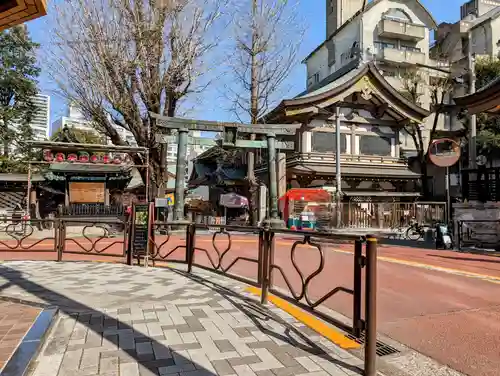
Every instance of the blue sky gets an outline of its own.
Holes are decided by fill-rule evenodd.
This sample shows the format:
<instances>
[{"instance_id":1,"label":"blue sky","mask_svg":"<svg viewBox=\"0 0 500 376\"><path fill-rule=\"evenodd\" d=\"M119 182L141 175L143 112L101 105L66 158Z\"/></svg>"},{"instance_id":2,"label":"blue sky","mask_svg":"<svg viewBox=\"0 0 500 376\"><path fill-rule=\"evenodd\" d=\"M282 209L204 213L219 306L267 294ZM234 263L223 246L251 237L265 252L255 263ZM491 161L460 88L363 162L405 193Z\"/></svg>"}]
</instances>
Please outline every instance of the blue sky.
<instances>
[{"instance_id":1,"label":"blue sky","mask_svg":"<svg viewBox=\"0 0 500 376\"><path fill-rule=\"evenodd\" d=\"M305 57L319 44L324 40L325 32L325 0L300 0L300 10L308 27L308 30L301 46L300 57ZM446 0L442 1L430 0L420 0L426 6L438 22L452 22L458 20L460 13L460 6L467 0ZM66 113L66 101L54 94L54 84L46 74L43 73L44 68L42 64L42 73L39 86L42 93L51 95L51 123ZM221 101L204 101L200 110L190 115L190 117L219 120L232 120L231 115L220 105ZM49 30L47 23L47 17L28 22L29 29L34 40L40 43L43 50L51 48L46 37ZM305 85L305 66L298 65L292 72L290 78L291 85L288 97L291 97L303 90Z\"/></svg>"}]
</instances>

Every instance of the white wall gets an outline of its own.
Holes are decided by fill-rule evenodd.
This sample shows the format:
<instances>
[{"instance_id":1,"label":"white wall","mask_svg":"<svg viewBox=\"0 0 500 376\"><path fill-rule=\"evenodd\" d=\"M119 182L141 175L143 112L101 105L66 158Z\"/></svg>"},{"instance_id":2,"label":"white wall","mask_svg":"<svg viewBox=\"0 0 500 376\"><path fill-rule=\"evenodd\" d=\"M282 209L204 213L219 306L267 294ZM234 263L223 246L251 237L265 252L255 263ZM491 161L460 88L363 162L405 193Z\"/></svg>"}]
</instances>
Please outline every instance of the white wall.
<instances>
[{"instance_id":1,"label":"white wall","mask_svg":"<svg viewBox=\"0 0 500 376\"><path fill-rule=\"evenodd\" d=\"M426 26L423 21L423 15L421 10L416 6L415 2L404 3L399 1L382 1L373 7L363 15L363 47L366 52L367 47L372 51L374 51L374 40L378 39L377 27L384 14L391 8L395 8L400 9L406 13L411 19L412 23L417 25ZM429 53L430 31L427 27L425 33L425 38L417 43L416 47L420 48L422 52L426 54L426 58L428 59Z\"/></svg>"},{"instance_id":2,"label":"white wall","mask_svg":"<svg viewBox=\"0 0 500 376\"><path fill-rule=\"evenodd\" d=\"M359 42L360 34L359 18L348 24L338 33L334 36L333 41L335 48L335 63L330 68L328 65L328 50L325 44L306 60L307 72L307 79L306 83L307 87L315 84L314 74L319 73L319 81L324 79L339 69L344 65L348 63L348 61L343 62L341 58L342 54L350 52L354 42Z\"/></svg>"},{"instance_id":3,"label":"white wall","mask_svg":"<svg viewBox=\"0 0 500 376\"><path fill-rule=\"evenodd\" d=\"M334 66L332 66L331 73L339 69L343 66L349 63L350 60L346 60L342 61L342 54L348 54L350 53L355 42L360 43L360 17L358 17L350 23L345 26L334 38L334 43L336 47L335 51L335 55L336 61Z\"/></svg>"},{"instance_id":4,"label":"white wall","mask_svg":"<svg viewBox=\"0 0 500 376\"><path fill-rule=\"evenodd\" d=\"M318 82L324 79L329 75L328 59L328 50L324 44L320 49L313 54L306 62L307 72L306 83L306 87L309 87L317 83L314 77L315 73L319 73L319 77Z\"/></svg>"}]
</instances>

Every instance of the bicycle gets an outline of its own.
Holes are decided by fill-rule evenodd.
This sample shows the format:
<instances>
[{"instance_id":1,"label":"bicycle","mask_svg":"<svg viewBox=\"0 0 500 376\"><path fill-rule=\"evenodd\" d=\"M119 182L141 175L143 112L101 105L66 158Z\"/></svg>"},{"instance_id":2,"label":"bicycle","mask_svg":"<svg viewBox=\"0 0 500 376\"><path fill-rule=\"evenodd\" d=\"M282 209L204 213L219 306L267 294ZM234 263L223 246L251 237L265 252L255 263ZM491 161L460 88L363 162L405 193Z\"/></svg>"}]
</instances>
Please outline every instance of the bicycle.
<instances>
[{"instance_id":1,"label":"bicycle","mask_svg":"<svg viewBox=\"0 0 500 376\"><path fill-rule=\"evenodd\" d=\"M406 234L406 238L410 240L417 241L421 239L421 238L424 239L426 233L429 229L433 229L433 225L423 224L422 225L416 222L413 223L409 225L411 226L407 229Z\"/></svg>"}]
</instances>

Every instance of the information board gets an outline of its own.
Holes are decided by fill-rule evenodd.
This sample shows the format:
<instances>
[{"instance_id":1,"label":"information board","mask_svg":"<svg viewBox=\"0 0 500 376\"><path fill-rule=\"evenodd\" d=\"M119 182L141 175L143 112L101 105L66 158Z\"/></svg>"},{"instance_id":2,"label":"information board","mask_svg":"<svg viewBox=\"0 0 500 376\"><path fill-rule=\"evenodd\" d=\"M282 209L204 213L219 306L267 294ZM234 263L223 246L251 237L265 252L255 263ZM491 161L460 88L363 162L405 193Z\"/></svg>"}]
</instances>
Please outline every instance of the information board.
<instances>
[{"instance_id":1,"label":"information board","mask_svg":"<svg viewBox=\"0 0 500 376\"><path fill-rule=\"evenodd\" d=\"M132 242L133 254L144 254L147 250L148 239L149 229L149 217L150 219L149 210L150 204L134 204L132 209L133 211L132 238Z\"/></svg>"},{"instance_id":2,"label":"information board","mask_svg":"<svg viewBox=\"0 0 500 376\"><path fill-rule=\"evenodd\" d=\"M105 182L69 182L69 197L71 203L105 203Z\"/></svg>"}]
</instances>

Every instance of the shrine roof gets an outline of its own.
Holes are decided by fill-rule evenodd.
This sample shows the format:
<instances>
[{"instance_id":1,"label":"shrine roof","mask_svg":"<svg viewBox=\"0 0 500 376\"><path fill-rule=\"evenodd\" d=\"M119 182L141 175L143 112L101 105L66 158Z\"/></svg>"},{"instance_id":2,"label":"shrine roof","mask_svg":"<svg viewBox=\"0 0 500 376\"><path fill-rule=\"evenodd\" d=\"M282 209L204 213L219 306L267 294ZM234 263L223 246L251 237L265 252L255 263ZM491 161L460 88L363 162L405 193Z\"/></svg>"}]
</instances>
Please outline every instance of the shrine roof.
<instances>
[{"instance_id":1,"label":"shrine roof","mask_svg":"<svg viewBox=\"0 0 500 376\"><path fill-rule=\"evenodd\" d=\"M28 180L28 174L16 173L0 173L0 181L7 182L27 182ZM33 182L41 182L45 180L43 176L39 174L33 174L31 178L32 183Z\"/></svg>"},{"instance_id":2,"label":"shrine roof","mask_svg":"<svg viewBox=\"0 0 500 376\"><path fill-rule=\"evenodd\" d=\"M309 118L320 113L322 109L327 110L332 107L363 108L369 110L377 118L387 115L396 122L401 124L406 121L423 122L430 112L407 99L386 80L379 71L374 62L364 62L358 60L347 65L340 76L337 72L332 75L332 80L323 86L311 91L303 93L292 99L283 100L277 107L262 119L266 123L281 121L289 122L298 121L302 118Z\"/></svg>"},{"instance_id":3,"label":"shrine roof","mask_svg":"<svg viewBox=\"0 0 500 376\"><path fill-rule=\"evenodd\" d=\"M383 177L407 179L419 179L421 175L412 171L408 168L373 168L373 169L362 167L347 166L342 168L342 174L346 176ZM298 173L335 175L335 166L326 166L306 164L300 164L289 168L293 172Z\"/></svg>"},{"instance_id":4,"label":"shrine roof","mask_svg":"<svg viewBox=\"0 0 500 376\"><path fill-rule=\"evenodd\" d=\"M90 164L72 163L62 162L60 163L52 163L49 168L50 171L55 172L60 172L67 173L71 172L88 173L130 173L131 167L127 165L101 164Z\"/></svg>"},{"instance_id":5,"label":"shrine roof","mask_svg":"<svg viewBox=\"0 0 500 376\"><path fill-rule=\"evenodd\" d=\"M500 114L500 77L497 77L484 87L472 94L454 98L454 102L460 107L467 109L470 114L477 114L483 112L498 115Z\"/></svg>"}]
</instances>

